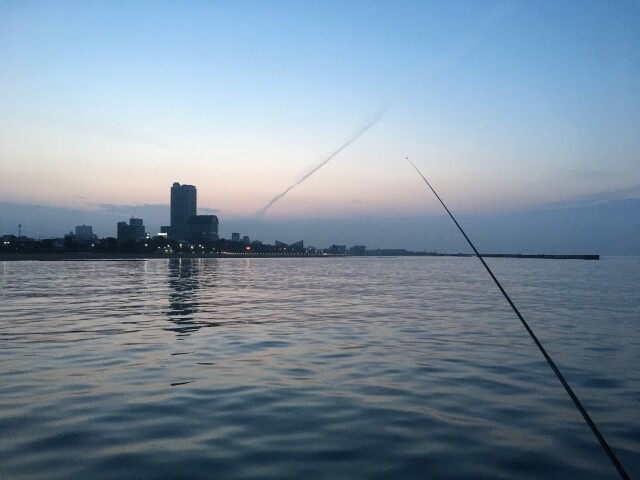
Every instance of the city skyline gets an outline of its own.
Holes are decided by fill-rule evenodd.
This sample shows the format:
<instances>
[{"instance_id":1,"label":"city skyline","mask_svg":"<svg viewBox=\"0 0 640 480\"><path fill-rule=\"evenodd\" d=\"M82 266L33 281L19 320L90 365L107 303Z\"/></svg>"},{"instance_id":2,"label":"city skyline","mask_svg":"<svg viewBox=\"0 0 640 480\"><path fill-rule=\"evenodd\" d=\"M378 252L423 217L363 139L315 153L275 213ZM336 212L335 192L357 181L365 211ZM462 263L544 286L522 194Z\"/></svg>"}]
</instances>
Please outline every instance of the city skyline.
<instances>
[{"instance_id":1,"label":"city skyline","mask_svg":"<svg viewBox=\"0 0 640 480\"><path fill-rule=\"evenodd\" d=\"M26 2L0 4L0 85L5 93L0 118L0 202L8 206L0 216L0 229L11 234L17 222L33 229L33 208L54 213L63 231L88 220L64 223L84 210L100 217L109 204L138 217L166 202L165 187L175 180L200 187L200 210L221 216L225 224L259 225L334 221L335 229L360 218L391 228L395 219L442 215L438 205L403 158L408 155L430 179L455 212L472 219L522 214L554 205L560 210L589 205L597 198L622 203L640 198L638 87L640 80L638 7L631 2L603 3L447 2L246 2L133 4L58 2ZM362 229L348 234L365 244L378 233ZM288 192L259 217L255 216L282 192ZM161 225L149 222L151 233Z\"/></svg>"},{"instance_id":2,"label":"city skyline","mask_svg":"<svg viewBox=\"0 0 640 480\"><path fill-rule=\"evenodd\" d=\"M640 255L639 225L633 222L640 210L640 201L632 198L624 199L593 197L567 207L552 205L523 212L477 216L458 216L459 220L475 241L485 252L518 253L629 255ZM442 214L385 218L369 216L283 220L275 219L263 219L223 218L220 224L220 238L231 238L232 232L240 232L272 244L277 240L293 242L303 238L306 244L318 247L328 246L334 243L351 245L364 244L371 248L404 248L415 251L468 252L468 248L450 220ZM169 202L159 205L102 205L97 211L73 210L39 206L27 207L0 202L3 220L0 230L1 234L18 235L18 224L24 237L39 238L60 237L81 223L92 225L98 237L116 237L116 224L133 215L143 218L150 233L157 232L170 216ZM27 217L30 223L20 223Z\"/></svg>"}]
</instances>

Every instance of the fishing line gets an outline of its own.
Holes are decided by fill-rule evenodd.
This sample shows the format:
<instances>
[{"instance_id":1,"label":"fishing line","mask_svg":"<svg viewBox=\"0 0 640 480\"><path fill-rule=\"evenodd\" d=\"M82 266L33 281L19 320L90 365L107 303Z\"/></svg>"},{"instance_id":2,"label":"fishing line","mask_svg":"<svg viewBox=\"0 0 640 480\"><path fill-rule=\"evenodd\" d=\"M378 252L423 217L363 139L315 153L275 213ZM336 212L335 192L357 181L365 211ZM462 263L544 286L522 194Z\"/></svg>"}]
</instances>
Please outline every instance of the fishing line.
<instances>
[{"instance_id":1,"label":"fishing line","mask_svg":"<svg viewBox=\"0 0 640 480\"><path fill-rule=\"evenodd\" d=\"M576 395L573 391L556 365L521 314L487 264L472 242L447 207L443 201L417 167L408 157L405 157L428 186L451 218L489 274L507 301L538 348L562 385L587 424L598 440L600 444L622 478L626 480L630 480L630 478L603 436Z\"/></svg>"}]
</instances>

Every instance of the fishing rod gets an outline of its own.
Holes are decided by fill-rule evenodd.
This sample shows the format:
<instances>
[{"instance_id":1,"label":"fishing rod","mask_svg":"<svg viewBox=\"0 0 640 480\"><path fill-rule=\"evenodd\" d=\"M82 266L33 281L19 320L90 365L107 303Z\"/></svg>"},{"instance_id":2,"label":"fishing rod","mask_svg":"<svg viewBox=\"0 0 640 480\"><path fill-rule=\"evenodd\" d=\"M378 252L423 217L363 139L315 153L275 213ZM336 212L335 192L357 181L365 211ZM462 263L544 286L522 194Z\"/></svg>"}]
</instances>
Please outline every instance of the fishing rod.
<instances>
[{"instance_id":1,"label":"fishing rod","mask_svg":"<svg viewBox=\"0 0 640 480\"><path fill-rule=\"evenodd\" d=\"M413 162L407 157L405 157L425 182L451 218L489 274L500 291L503 295L542 354L550 367L560 382L587 424L597 439L622 479L627 480L631 479L601 433L576 395L571 388L558 368L528 324L506 292L470 239L459 224L438 194Z\"/></svg>"}]
</instances>

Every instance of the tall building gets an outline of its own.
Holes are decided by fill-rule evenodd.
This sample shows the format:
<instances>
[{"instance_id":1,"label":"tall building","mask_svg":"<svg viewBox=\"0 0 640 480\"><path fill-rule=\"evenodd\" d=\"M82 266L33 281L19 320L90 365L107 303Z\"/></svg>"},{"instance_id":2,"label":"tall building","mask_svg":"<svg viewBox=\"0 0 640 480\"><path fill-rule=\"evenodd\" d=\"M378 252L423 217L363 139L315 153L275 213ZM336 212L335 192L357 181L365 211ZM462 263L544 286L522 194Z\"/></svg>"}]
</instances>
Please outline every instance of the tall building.
<instances>
[{"instance_id":1,"label":"tall building","mask_svg":"<svg viewBox=\"0 0 640 480\"><path fill-rule=\"evenodd\" d=\"M192 185L184 185L176 182L171 186L170 204L170 224L169 239L186 240L189 238L188 224L190 217L196 215L197 211L197 194L196 187Z\"/></svg>"}]
</instances>

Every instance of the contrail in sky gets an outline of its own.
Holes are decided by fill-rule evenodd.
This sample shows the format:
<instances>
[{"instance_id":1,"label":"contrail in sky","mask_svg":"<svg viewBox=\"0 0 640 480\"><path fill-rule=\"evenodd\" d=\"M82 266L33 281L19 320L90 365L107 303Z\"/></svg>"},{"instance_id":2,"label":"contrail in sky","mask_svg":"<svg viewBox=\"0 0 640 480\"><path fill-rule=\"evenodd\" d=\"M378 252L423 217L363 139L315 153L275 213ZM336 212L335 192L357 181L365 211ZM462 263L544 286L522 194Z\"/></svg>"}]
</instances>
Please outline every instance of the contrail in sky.
<instances>
[{"instance_id":1,"label":"contrail in sky","mask_svg":"<svg viewBox=\"0 0 640 480\"><path fill-rule=\"evenodd\" d=\"M276 196L265 206L256 212L256 216L261 217L267 212L269 208L285 196L293 189L311 176L364 134L368 130L377 124L384 116L392 105L402 98L425 84L430 79L456 62L469 50L479 43L488 30L505 17L520 3L507 0L493 8L485 18L480 21L477 27L466 34L459 37L444 54L434 61L429 63L427 67L417 74L417 81L410 81L402 88L393 100L376 112L370 120L350 137L347 141L298 180Z\"/></svg>"},{"instance_id":2,"label":"contrail in sky","mask_svg":"<svg viewBox=\"0 0 640 480\"><path fill-rule=\"evenodd\" d=\"M283 197L290 191L308 178L325 165L346 148L381 120L390 107L387 105L381 109L362 127L358 130L342 145L303 176L299 180L292 184L283 191L277 195L264 207L257 212L256 213L257 216L263 216L270 207Z\"/></svg>"}]
</instances>

